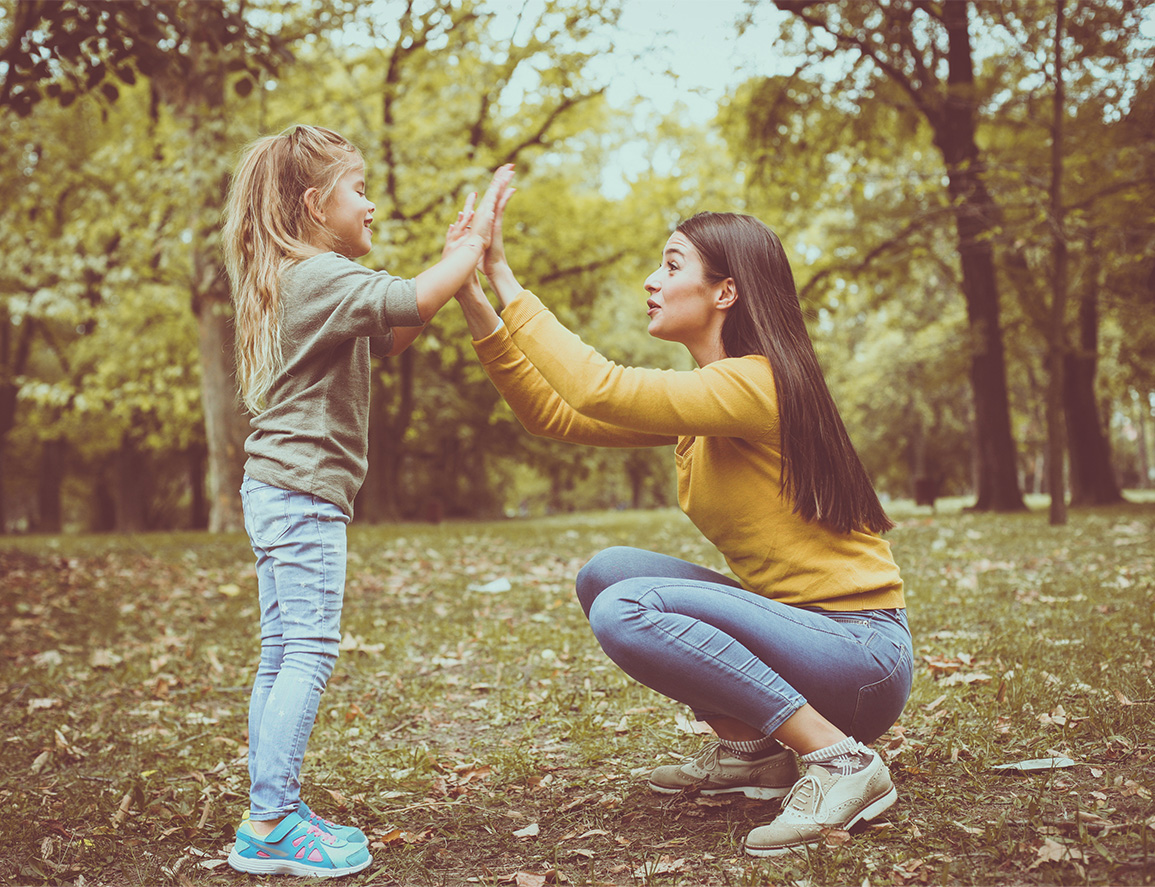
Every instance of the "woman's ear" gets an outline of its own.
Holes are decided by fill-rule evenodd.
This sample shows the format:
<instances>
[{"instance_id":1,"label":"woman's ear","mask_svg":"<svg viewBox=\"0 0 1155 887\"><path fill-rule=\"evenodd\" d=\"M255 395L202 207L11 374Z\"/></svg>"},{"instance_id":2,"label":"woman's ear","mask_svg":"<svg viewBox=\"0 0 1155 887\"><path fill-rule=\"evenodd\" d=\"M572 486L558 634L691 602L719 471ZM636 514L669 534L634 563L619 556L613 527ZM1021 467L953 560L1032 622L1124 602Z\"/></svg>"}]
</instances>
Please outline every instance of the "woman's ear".
<instances>
[{"instance_id":1,"label":"woman's ear","mask_svg":"<svg viewBox=\"0 0 1155 887\"><path fill-rule=\"evenodd\" d=\"M733 278L726 278L722 283L718 292L715 298L716 307L720 309L729 309L737 300L738 296Z\"/></svg>"},{"instance_id":2,"label":"woman's ear","mask_svg":"<svg viewBox=\"0 0 1155 887\"><path fill-rule=\"evenodd\" d=\"M308 189L304 192L303 199L309 213L316 222L323 225L325 222L325 217L318 204L319 190L314 187Z\"/></svg>"}]
</instances>

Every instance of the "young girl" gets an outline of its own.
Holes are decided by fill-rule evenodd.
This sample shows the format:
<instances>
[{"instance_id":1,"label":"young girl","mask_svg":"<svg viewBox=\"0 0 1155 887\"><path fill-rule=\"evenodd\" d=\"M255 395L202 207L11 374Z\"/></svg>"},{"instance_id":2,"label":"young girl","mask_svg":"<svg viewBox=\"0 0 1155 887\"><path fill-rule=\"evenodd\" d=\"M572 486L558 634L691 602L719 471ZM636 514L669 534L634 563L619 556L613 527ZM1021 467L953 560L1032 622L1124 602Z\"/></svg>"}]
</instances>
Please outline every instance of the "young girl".
<instances>
[{"instance_id":1,"label":"young girl","mask_svg":"<svg viewBox=\"0 0 1155 887\"><path fill-rule=\"evenodd\" d=\"M650 335L684 344L700 367L688 373L624 367L609 362L562 326L534 295L522 290L505 260L501 239L502 201L484 269L503 306L501 323L474 280L458 295L485 370L529 432L585 444L638 447L673 445L680 506L724 556L736 579L669 556L620 546L596 554L577 576L577 596L605 653L636 680L692 708L719 736L688 762L656 768L648 782L654 792L742 792L753 797L785 797L780 816L747 836L744 849L754 856L778 855L821 842L824 828L847 829L886 810L898 797L887 768L868 746L896 721L910 692L913 656L899 572L881 533L891 528L827 389L803 320L789 264L777 236L752 216L703 212L682 223L666 242L661 265L645 282ZM795 754L807 768L800 779Z\"/></svg>"},{"instance_id":2,"label":"young girl","mask_svg":"<svg viewBox=\"0 0 1155 887\"><path fill-rule=\"evenodd\" d=\"M500 168L463 234L435 265L409 280L369 270L352 261L370 251L374 204L365 197L365 165L358 151L337 133L314 126L294 126L248 147L234 176L226 204L223 244L236 314L237 374L241 396L253 416L241 493L246 527L257 562L262 654L251 696L249 719L250 810L238 829L229 864L239 871L333 877L361 871L371 862L364 833L317 817L300 798L300 768L322 693L337 659L346 563L346 528L367 467L367 423L370 395L370 344L381 355L399 354L474 271L490 239L495 205L512 178L512 167Z\"/></svg>"}]
</instances>

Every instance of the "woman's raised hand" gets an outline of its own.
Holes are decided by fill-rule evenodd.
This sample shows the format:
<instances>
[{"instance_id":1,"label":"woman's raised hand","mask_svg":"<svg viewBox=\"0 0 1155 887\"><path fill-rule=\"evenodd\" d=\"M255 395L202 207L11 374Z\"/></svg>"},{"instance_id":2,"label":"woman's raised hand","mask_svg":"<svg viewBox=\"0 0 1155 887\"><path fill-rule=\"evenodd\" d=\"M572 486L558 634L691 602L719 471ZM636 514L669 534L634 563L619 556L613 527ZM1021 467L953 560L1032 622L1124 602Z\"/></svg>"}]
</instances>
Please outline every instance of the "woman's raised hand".
<instances>
[{"instance_id":1,"label":"woman's raised hand","mask_svg":"<svg viewBox=\"0 0 1155 887\"><path fill-rule=\"evenodd\" d=\"M508 188L500 195L497 203L490 241L482 260L482 269L486 276L492 278L497 269L508 266L505 254L503 236L503 220L505 208L516 189Z\"/></svg>"}]
</instances>

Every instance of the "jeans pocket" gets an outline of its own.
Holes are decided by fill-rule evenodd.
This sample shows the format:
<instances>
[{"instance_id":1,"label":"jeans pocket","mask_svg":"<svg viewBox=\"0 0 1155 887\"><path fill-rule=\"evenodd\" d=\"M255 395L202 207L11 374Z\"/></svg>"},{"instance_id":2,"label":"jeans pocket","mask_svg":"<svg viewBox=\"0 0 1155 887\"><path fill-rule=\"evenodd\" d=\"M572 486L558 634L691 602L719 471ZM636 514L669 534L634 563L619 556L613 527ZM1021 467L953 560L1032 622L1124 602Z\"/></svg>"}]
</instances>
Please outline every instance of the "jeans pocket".
<instances>
[{"instance_id":1,"label":"jeans pocket","mask_svg":"<svg viewBox=\"0 0 1155 887\"><path fill-rule=\"evenodd\" d=\"M852 735L861 742L868 744L874 741L897 721L910 695L912 684L913 664L907 651L895 643L896 657L895 664L887 676L877 682L865 686L859 692L851 729Z\"/></svg>"},{"instance_id":2,"label":"jeans pocket","mask_svg":"<svg viewBox=\"0 0 1155 887\"><path fill-rule=\"evenodd\" d=\"M252 542L260 547L267 547L273 544L288 531L291 523L289 512L289 503L290 491L251 480L246 478L241 490L245 527Z\"/></svg>"}]
</instances>

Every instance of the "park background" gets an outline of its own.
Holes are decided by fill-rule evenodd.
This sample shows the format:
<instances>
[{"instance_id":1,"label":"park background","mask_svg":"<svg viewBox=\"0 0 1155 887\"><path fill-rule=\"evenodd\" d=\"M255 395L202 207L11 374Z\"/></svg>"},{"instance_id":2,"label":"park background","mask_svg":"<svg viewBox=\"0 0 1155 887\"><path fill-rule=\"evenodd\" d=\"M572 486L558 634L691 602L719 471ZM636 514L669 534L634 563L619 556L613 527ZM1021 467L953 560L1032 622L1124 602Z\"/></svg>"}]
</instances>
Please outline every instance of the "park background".
<instances>
[{"instance_id":1,"label":"park background","mask_svg":"<svg viewBox=\"0 0 1155 887\"><path fill-rule=\"evenodd\" d=\"M411 277L435 261L453 212L498 164L517 163L519 192L509 210L509 254L524 283L604 354L620 363L687 368L687 355L646 335L642 284L675 222L701 209L748 211L768 222L784 240L825 372L858 449L884 498L964 494L981 510L1018 510L1024 494L1063 491L1053 506L1107 503L1151 483L1155 386L1155 107L1152 10L1146 2L880 3L419 2L6 2L0 5L0 190L0 531L237 529L246 419L234 396L228 292L217 237L228 176L246 142L300 120L334 127L362 147L377 213L370 265ZM369 477L356 503L360 522L673 505L668 455L575 448L526 436L479 370L458 311L450 304L412 349L375 367Z\"/></svg>"},{"instance_id":2,"label":"park background","mask_svg":"<svg viewBox=\"0 0 1155 887\"><path fill-rule=\"evenodd\" d=\"M688 368L686 354L646 336L642 285L675 221L703 208L747 210L777 228L790 255L820 357L853 438L898 526L887 536L902 571L917 655L912 699L880 743L901 799L880 821L780 861L745 858L743 835L775 814L776 802L652 795L642 779L655 765L695 753L700 725L606 661L573 598L573 575L595 550L637 544L724 570L718 554L673 505L670 454L570 448L526 436L480 372L455 307L448 306L406 355L375 366L370 474L351 530L341 653L302 773L311 806L366 831L376 861L349 885L490 885L1155 884L1155 494L1151 493L1155 338L1153 3L1124 0L827 3L321 0L151 0L0 3L0 820L0 885L231 885L243 880L224 863L248 791L246 708L258 646L252 557L237 511L245 422L233 394L228 296L216 237L228 174L245 142L301 120L333 126L363 147L377 211L371 265L411 276L434 261L455 208L502 162L517 162L519 191L508 212L509 255L525 282L591 343L620 363Z\"/></svg>"}]
</instances>

